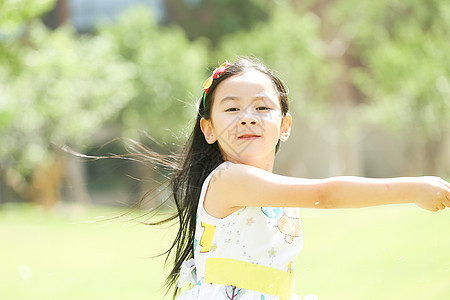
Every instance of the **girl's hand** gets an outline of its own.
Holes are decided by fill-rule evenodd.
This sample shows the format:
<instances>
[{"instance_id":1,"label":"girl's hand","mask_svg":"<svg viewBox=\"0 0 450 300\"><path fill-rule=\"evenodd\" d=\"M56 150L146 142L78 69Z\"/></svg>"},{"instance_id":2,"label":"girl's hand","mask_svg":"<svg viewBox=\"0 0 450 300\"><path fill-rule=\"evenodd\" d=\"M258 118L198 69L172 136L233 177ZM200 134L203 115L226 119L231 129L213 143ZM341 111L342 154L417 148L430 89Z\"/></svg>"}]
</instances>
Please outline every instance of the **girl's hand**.
<instances>
[{"instance_id":1,"label":"girl's hand","mask_svg":"<svg viewBox=\"0 0 450 300\"><path fill-rule=\"evenodd\" d=\"M418 185L419 189L414 191L414 203L418 206L422 208L433 212L445 209L446 207L450 207L450 183L438 177L421 177L417 178L419 186Z\"/></svg>"}]
</instances>

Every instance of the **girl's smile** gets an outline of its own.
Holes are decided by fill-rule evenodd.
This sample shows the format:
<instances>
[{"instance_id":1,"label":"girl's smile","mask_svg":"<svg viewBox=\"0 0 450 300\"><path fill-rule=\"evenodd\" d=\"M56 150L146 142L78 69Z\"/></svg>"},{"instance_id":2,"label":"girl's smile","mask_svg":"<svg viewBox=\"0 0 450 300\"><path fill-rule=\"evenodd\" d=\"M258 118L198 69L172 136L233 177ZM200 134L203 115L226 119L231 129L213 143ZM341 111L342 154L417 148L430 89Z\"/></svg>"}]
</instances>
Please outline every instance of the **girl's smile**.
<instances>
[{"instance_id":1,"label":"girl's smile","mask_svg":"<svg viewBox=\"0 0 450 300\"><path fill-rule=\"evenodd\" d=\"M279 140L286 140L289 134L291 122L291 115L283 116L279 96L270 78L266 75L256 70L252 70L232 76L223 81L215 91L210 120L202 119L201 126L207 142L211 144L217 141L225 160L251 165L265 169L272 169L276 146Z\"/></svg>"},{"instance_id":2,"label":"girl's smile","mask_svg":"<svg viewBox=\"0 0 450 300\"><path fill-rule=\"evenodd\" d=\"M261 137L261 135L249 134L245 134L238 136L238 139L243 140L253 140Z\"/></svg>"}]
</instances>

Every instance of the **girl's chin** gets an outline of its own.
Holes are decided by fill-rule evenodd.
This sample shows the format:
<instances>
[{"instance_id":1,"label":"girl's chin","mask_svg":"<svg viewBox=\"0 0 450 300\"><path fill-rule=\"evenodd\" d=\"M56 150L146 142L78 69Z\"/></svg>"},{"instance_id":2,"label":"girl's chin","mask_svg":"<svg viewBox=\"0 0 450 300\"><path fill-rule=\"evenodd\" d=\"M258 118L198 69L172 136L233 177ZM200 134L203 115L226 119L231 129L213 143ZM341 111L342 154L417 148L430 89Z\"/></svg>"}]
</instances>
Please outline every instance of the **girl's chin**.
<instances>
[{"instance_id":1,"label":"girl's chin","mask_svg":"<svg viewBox=\"0 0 450 300\"><path fill-rule=\"evenodd\" d=\"M246 143L236 147L220 147L222 152L224 159L225 160L237 163L250 164L256 162L260 162L269 158L274 158L275 154L275 150L276 144L272 147L267 145L264 143ZM265 152L264 148L268 148Z\"/></svg>"}]
</instances>

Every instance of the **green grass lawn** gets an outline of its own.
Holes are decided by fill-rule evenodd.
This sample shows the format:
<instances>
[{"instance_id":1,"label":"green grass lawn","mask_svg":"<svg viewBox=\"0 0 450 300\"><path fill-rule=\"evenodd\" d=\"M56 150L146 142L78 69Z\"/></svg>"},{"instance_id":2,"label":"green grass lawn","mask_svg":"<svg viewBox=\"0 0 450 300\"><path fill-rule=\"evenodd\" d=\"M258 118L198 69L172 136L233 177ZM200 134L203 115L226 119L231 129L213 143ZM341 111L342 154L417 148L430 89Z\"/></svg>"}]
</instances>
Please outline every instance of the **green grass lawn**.
<instances>
[{"instance_id":1,"label":"green grass lawn","mask_svg":"<svg viewBox=\"0 0 450 300\"><path fill-rule=\"evenodd\" d=\"M97 216L118 216L118 211L107 207L73 208L47 212L31 206L9 206L0 206L0 299L163 299L163 281L168 270L163 268L164 258L151 258L166 249L174 234L174 228L153 228L133 222L124 222L119 219L105 222L98 221ZM308 294L316 294L320 300L353 299L418 299L448 300L450 293L450 210L434 213L423 211L413 206L390 206L365 209L333 210L328 211L302 210L305 247L297 259L297 293L302 297Z\"/></svg>"}]
</instances>

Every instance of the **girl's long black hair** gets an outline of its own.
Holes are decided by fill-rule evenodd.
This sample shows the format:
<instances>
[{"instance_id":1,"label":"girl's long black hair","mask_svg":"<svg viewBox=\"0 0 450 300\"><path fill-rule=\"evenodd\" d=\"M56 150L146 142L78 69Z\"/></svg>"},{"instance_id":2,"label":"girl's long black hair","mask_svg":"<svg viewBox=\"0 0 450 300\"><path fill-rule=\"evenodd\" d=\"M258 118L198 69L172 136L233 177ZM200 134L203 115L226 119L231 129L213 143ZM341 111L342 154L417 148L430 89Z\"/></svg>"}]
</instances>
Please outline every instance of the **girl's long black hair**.
<instances>
[{"instance_id":1,"label":"girl's long black hair","mask_svg":"<svg viewBox=\"0 0 450 300\"><path fill-rule=\"evenodd\" d=\"M171 195L176 207L176 212L168 218L152 224L159 224L178 219L179 226L177 235L172 244L166 252L168 258L173 256L173 267L166 280L167 290L174 289L173 298L177 296L180 290L177 285L180 270L183 262L194 257L193 251L197 208L203 183L209 174L224 161L221 151L217 143L211 144L207 143L200 127L200 120L205 117L208 121L211 117L211 109L213 102L215 89L221 82L234 75L253 69L267 75L272 81L279 95L282 112L284 116L288 111L287 89L281 80L263 64L255 59L243 58L231 63L220 76L214 80L204 100L199 101L197 115L193 130L188 139L173 167L173 172L169 182L171 190Z\"/></svg>"}]
</instances>

